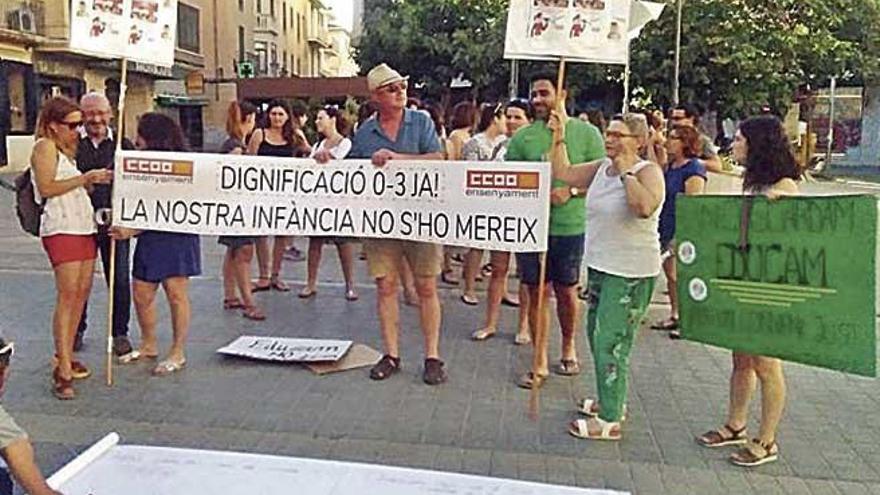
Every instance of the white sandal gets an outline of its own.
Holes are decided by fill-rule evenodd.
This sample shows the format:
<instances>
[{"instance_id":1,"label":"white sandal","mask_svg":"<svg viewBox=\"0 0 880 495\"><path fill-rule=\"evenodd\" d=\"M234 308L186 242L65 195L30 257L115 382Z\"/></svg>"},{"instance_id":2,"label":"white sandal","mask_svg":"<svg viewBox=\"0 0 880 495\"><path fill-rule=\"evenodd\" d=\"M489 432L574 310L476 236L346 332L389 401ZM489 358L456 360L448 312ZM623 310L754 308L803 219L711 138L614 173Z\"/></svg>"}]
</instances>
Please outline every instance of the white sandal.
<instances>
[{"instance_id":1,"label":"white sandal","mask_svg":"<svg viewBox=\"0 0 880 495\"><path fill-rule=\"evenodd\" d=\"M591 418L598 418L598 412L593 410L594 406L597 408L599 407L599 401L591 398L586 398L577 402L577 412ZM627 406L624 404L620 422L626 421L627 417Z\"/></svg>"},{"instance_id":2,"label":"white sandal","mask_svg":"<svg viewBox=\"0 0 880 495\"><path fill-rule=\"evenodd\" d=\"M581 439L611 441L618 441L621 439L620 422L607 422L599 418L592 418L589 420L583 419L577 419L569 424L568 432L573 436ZM588 426L590 420L595 421L601 426L601 432L597 434L590 432Z\"/></svg>"}]
</instances>

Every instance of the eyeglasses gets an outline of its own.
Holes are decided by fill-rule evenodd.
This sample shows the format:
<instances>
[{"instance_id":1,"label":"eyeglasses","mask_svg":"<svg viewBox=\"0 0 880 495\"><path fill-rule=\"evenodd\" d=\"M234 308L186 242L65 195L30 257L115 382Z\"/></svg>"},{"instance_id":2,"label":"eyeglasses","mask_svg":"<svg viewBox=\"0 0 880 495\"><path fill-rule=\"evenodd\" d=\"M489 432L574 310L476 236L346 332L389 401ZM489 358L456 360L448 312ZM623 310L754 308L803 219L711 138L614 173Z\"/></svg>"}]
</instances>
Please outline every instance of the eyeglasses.
<instances>
[{"instance_id":1,"label":"eyeglasses","mask_svg":"<svg viewBox=\"0 0 880 495\"><path fill-rule=\"evenodd\" d=\"M392 94L400 92L406 92L408 88L408 84L404 82L405 83L391 84L382 87L382 91Z\"/></svg>"},{"instance_id":2,"label":"eyeglasses","mask_svg":"<svg viewBox=\"0 0 880 495\"><path fill-rule=\"evenodd\" d=\"M0 365L8 366L10 360L14 353L14 342L10 342L3 346L0 350Z\"/></svg>"},{"instance_id":3,"label":"eyeglasses","mask_svg":"<svg viewBox=\"0 0 880 495\"><path fill-rule=\"evenodd\" d=\"M639 136L638 135L629 133L624 133L613 131L606 131L604 134L607 139L613 138L616 139L620 139L630 137L634 138Z\"/></svg>"},{"instance_id":4,"label":"eyeglasses","mask_svg":"<svg viewBox=\"0 0 880 495\"><path fill-rule=\"evenodd\" d=\"M69 130L73 131L74 130L75 130L83 125L83 121L81 119L80 121L74 122L60 122L60 124L67 126Z\"/></svg>"}]
</instances>

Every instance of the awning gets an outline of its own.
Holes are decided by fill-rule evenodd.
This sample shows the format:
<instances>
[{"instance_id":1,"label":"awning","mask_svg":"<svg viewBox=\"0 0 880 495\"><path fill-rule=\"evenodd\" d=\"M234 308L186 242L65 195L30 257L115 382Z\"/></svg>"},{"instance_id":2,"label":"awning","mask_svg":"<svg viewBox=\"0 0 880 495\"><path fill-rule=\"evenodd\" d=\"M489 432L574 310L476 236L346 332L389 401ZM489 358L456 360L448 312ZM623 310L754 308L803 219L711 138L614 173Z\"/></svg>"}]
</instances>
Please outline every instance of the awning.
<instances>
[{"instance_id":1,"label":"awning","mask_svg":"<svg viewBox=\"0 0 880 495\"><path fill-rule=\"evenodd\" d=\"M243 99L258 100L266 100L276 98L284 99L289 98L336 98L349 96L358 97L369 97L370 93L368 89L366 77L345 77L315 78L286 77L282 78L267 78L237 79L236 83L239 97Z\"/></svg>"},{"instance_id":2,"label":"awning","mask_svg":"<svg viewBox=\"0 0 880 495\"><path fill-rule=\"evenodd\" d=\"M196 106L200 107L209 105L209 100L206 98L191 97L179 95L160 94L155 96L154 102L159 106L168 107L192 106Z\"/></svg>"},{"instance_id":3,"label":"awning","mask_svg":"<svg viewBox=\"0 0 880 495\"><path fill-rule=\"evenodd\" d=\"M22 47L3 43L0 43L0 59L7 61L9 61L27 64L32 64L32 56L30 51Z\"/></svg>"}]
</instances>

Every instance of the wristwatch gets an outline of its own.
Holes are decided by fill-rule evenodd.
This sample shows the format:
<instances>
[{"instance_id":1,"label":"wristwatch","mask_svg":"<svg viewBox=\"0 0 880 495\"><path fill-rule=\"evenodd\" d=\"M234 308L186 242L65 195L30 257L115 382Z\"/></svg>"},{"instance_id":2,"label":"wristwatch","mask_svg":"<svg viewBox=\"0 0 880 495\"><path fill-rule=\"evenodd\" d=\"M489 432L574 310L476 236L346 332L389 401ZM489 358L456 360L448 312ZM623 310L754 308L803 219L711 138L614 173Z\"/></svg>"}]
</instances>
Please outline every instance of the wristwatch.
<instances>
[{"instance_id":1,"label":"wristwatch","mask_svg":"<svg viewBox=\"0 0 880 495\"><path fill-rule=\"evenodd\" d=\"M581 193L580 189L575 186L571 186L569 190L570 196L573 197L578 197Z\"/></svg>"}]
</instances>

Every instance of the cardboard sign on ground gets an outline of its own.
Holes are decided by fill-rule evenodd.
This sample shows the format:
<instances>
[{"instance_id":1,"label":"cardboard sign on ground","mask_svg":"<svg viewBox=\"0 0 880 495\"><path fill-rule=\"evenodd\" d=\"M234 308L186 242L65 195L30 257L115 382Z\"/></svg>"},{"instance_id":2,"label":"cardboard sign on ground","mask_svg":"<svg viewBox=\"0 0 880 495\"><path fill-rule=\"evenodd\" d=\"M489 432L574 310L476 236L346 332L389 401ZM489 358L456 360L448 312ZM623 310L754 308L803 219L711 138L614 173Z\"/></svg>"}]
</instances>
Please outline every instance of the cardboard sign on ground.
<instances>
[{"instance_id":1,"label":"cardboard sign on ground","mask_svg":"<svg viewBox=\"0 0 880 495\"><path fill-rule=\"evenodd\" d=\"M878 202L874 196L789 197L772 202L763 197L721 196L679 197L677 201L677 243L678 295L680 303L682 334L684 338L747 353L773 357L866 376L876 377L876 324L875 313Z\"/></svg>"},{"instance_id":2,"label":"cardboard sign on ground","mask_svg":"<svg viewBox=\"0 0 880 495\"><path fill-rule=\"evenodd\" d=\"M381 358L382 354L366 345L360 344L354 344L346 355L336 362L313 362L304 364L309 370L318 375L321 375L371 366L377 363Z\"/></svg>"},{"instance_id":3,"label":"cardboard sign on ground","mask_svg":"<svg viewBox=\"0 0 880 495\"><path fill-rule=\"evenodd\" d=\"M339 360L348 352L352 345L352 341L308 339L300 338L285 338L266 336L241 336L226 346L221 348L217 352L223 354L267 361L286 362L318 362L327 361L334 362Z\"/></svg>"}]
</instances>

